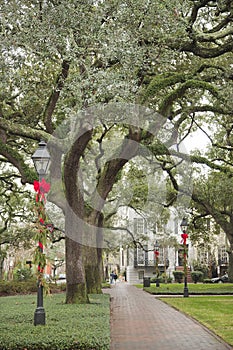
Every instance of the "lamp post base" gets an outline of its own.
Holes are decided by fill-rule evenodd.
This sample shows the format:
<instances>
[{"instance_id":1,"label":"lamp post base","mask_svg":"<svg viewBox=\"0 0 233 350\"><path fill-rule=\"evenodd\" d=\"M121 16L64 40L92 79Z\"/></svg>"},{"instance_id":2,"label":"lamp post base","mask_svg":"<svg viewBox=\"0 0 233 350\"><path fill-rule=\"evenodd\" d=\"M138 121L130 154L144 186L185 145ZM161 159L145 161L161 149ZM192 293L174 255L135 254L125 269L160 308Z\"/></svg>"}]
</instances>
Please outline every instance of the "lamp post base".
<instances>
[{"instance_id":1,"label":"lamp post base","mask_svg":"<svg viewBox=\"0 0 233 350\"><path fill-rule=\"evenodd\" d=\"M37 325L45 325L45 311L43 307L37 307L34 314L34 323L35 327Z\"/></svg>"},{"instance_id":2,"label":"lamp post base","mask_svg":"<svg viewBox=\"0 0 233 350\"><path fill-rule=\"evenodd\" d=\"M189 297L189 292L187 287L184 287L184 292L183 296L185 297Z\"/></svg>"}]
</instances>

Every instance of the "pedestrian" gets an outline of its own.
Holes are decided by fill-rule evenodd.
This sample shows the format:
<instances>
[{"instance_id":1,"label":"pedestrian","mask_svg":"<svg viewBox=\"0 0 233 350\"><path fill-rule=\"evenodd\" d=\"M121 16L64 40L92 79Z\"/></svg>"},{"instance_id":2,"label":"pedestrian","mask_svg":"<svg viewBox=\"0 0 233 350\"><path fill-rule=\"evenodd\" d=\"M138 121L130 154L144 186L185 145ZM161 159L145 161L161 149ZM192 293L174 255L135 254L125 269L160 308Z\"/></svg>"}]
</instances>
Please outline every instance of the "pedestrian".
<instances>
[{"instance_id":1,"label":"pedestrian","mask_svg":"<svg viewBox=\"0 0 233 350\"><path fill-rule=\"evenodd\" d=\"M114 272L113 270L110 274L110 284L113 284L114 282Z\"/></svg>"},{"instance_id":2,"label":"pedestrian","mask_svg":"<svg viewBox=\"0 0 233 350\"><path fill-rule=\"evenodd\" d=\"M113 276L114 280L114 282L115 284L118 277L115 271Z\"/></svg>"}]
</instances>

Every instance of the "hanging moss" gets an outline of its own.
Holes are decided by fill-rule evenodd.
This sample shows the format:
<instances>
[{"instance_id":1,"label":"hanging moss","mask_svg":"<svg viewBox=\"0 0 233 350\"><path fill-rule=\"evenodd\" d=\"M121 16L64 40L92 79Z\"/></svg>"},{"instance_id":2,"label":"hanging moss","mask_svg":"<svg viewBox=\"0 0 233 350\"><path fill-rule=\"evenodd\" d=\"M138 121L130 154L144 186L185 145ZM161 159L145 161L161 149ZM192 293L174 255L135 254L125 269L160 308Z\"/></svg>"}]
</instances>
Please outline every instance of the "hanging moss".
<instances>
[{"instance_id":1,"label":"hanging moss","mask_svg":"<svg viewBox=\"0 0 233 350\"><path fill-rule=\"evenodd\" d=\"M155 155L159 156L160 155L170 155L170 153L167 147L161 142L157 141L157 142L150 146L148 146L149 150Z\"/></svg>"},{"instance_id":2,"label":"hanging moss","mask_svg":"<svg viewBox=\"0 0 233 350\"><path fill-rule=\"evenodd\" d=\"M160 106L160 110L159 108L161 114L166 116L171 108L173 102L182 97L188 89L201 89L205 91L206 90L213 94L216 98L218 95L218 91L216 87L215 87L211 84L207 82L199 80L191 79L182 84L176 89L167 95Z\"/></svg>"},{"instance_id":3,"label":"hanging moss","mask_svg":"<svg viewBox=\"0 0 233 350\"><path fill-rule=\"evenodd\" d=\"M155 77L150 83L146 91L144 96L144 100L146 100L150 97L154 97L156 93L162 89L175 85L175 84L185 82L187 78L187 76L182 73L178 73L180 74L176 74L166 77L168 76L160 75Z\"/></svg>"},{"instance_id":4,"label":"hanging moss","mask_svg":"<svg viewBox=\"0 0 233 350\"><path fill-rule=\"evenodd\" d=\"M18 163L18 168L22 176L22 183L24 183L25 185L26 182L31 183L36 179L38 175L36 174L35 170L30 168L27 164L25 164L24 158L20 155L18 151L11 148L0 140L0 144L1 150L7 154Z\"/></svg>"}]
</instances>

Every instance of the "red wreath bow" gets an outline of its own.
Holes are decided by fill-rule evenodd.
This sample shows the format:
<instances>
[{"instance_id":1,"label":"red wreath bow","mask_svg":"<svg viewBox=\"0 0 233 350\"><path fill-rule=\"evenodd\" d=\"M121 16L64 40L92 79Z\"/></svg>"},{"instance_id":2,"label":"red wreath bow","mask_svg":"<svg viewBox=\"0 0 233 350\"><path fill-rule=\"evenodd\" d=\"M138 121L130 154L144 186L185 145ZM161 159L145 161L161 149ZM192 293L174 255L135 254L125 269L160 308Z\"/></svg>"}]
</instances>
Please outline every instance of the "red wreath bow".
<instances>
[{"instance_id":1,"label":"red wreath bow","mask_svg":"<svg viewBox=\"0 0 233 350\"><path fill-rule=\"evenodd\" d=\"M50 189L50 183L47 183L44 178L40 181L42 182L36 181L34 181L34 190L40 194L43 193L48 193Z\"/></svg>"},{"instance_id":2,"label":"red wreath bow","mask_svg":"<svg viewBox=\"0 0 233 350\"><path fill-rule=\"evenodd\" d=\"M36 202L38 202L44 200L45 200L45 193L48 193L50 189L50 183L47 183L44 178L41 181L41 182L35 180L34 183L34 189L37 193L36 198Z\"/></svg>"},{"instance_id":3,"label":"red wreath bow","mask_svg":"<svg viewBox=\"0 0 233 350\"><path fill-rule=\"evenodd\" d=\"M188 238L188 234L185 233L181 234L182 240L181 244L182 242L185 246L186 245L186 241Z\"/></svg>"}]
</instances>

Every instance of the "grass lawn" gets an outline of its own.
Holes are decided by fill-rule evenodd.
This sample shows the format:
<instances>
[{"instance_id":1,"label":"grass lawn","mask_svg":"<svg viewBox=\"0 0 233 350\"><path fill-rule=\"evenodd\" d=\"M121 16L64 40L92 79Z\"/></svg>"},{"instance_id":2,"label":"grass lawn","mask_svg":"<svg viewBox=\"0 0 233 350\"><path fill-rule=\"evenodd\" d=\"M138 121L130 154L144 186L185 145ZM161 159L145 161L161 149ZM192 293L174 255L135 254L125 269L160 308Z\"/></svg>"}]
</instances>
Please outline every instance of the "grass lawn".
<instances>
[{"instance_id":1,"label":"grass lawn","mask_svg":"<svg viewBox=\"0 0 233 350\"><path fill-rule=\"evenodd\" d=\"M195 284L193 283L189 283L188 286L189 294L232 294L233 296L233 283L208 284L200 283ZM155 284L153 284L152 283L150 287L145 287L144 290L150 293L155 294L183 294L184 284L180 283L175 283L167 284L161 283L159 287L158 286L157 288ZM137 285L137 287L141 288L144 286L142 285Z\"/></svg>"},{"instance_id":2,"label":"grass lawn","mask_svg":"<svg viewBox=\"0 0 233 350\"><path fill-rule=\"evenodd\" d=\"M91 304L73 305L64 304L65 294L61 294L56 294L44 298L44 305L46 313L46 326L34 326L33 323L36 306L36 295L29 295L2 297L0 299L0 350L39 350L49 349L52 350L67 350L80 349L91 350L95 349L108 350L110 345L110 326L109 295L104 294L98 295L90 295Z\"/></svg>"},{"instance_id":3,"label":"grass lawn","mask_svg":"<svg viewBox=\"0 0 233 350\"><path fill-rule=\"evenodd\" d=\"M179 310L180 310L191 316L203 324L231 345L233 345L233 296L204 296L192 297L187 298L173 298L167 297L165 298L161 297L160 299Z\"/></svg>"}]
</instances>

